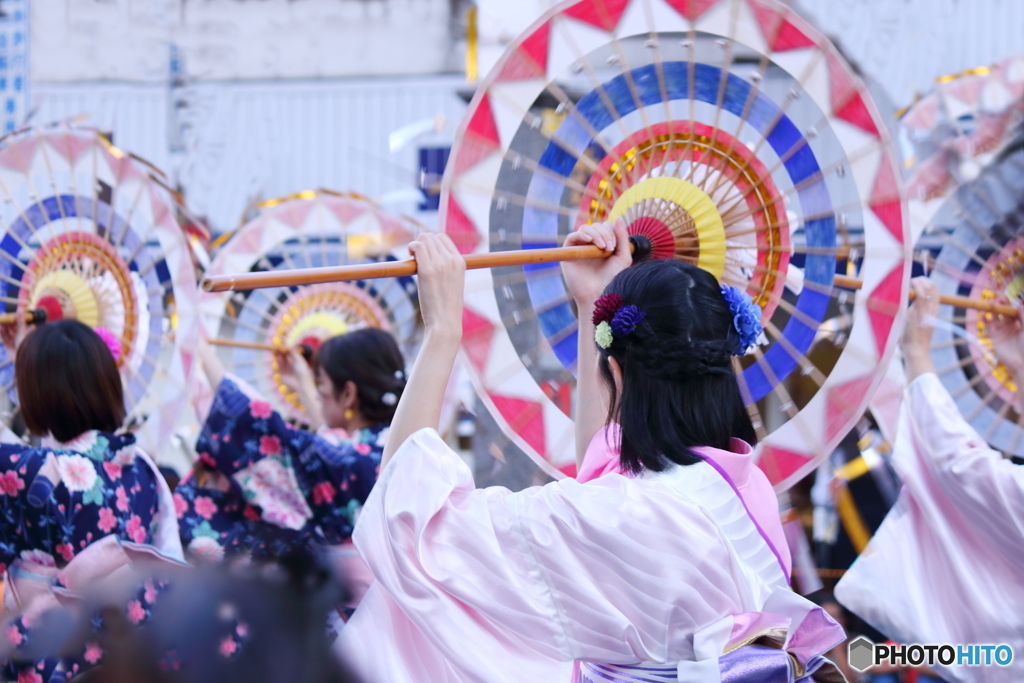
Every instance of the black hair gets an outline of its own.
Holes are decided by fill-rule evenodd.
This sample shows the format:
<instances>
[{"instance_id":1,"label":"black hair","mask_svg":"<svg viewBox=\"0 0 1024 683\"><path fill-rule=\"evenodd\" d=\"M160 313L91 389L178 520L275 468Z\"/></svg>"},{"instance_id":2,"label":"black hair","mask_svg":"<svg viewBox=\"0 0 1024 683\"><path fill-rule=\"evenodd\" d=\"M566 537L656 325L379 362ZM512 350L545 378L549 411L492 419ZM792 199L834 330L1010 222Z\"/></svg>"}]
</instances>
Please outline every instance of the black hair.
<instances>
[{"instance_id":1,"label":"black hair","mask_svg":"<svg viewBox=\"0 0 1024 683\"><path fill-rule=\"evenodd\" d=\"M376 328L368 328L330 338L323 343L317 353L316 364L323 369L332 382L335 392L341 392L349 380L357 387L360 411L365 419L374 424L390 424L406 382L403 357L397 343L391 334Z\"/></svg>"},{"instance_id":2,"label":"black hair","mask_svg":"<svg viewBox=\"0 0 1024 683\"><path fill-rule=\"evenodd\" d=\"M17 351L15 369L20 407L27 427L34 434L43 436L48 433L61 442L67 442L90 430L115 432L123 425L125 414L122 381L115 361L104 340L88 326L76 320L67 319L39 326L24 339Z\"/></svg>"},{"instance_id":3,"label":"black hair","mask_svg":"<svg viewBox=\"0 0 1024 683\"><path fill-rule=\"evenodd\" d=\"M703 460L692 449L704 446L728 450L732 436L756 445L757 437L743 401L732 365L732 353L739 341L730 310L713 275L683 261L659 260L637 264L619 273L604 291L621 295L623 305L635 305L645 313L644 321L629 335L616 335L609 349L600 349L599 369L612 394L608 420L620 423L622 435L620 458L622 467L636 474L643 470L662 471L671 463L690 465ZM614 357L622 370L621 397L617 394L607 358Z\"/></svg>"}]
</instances>

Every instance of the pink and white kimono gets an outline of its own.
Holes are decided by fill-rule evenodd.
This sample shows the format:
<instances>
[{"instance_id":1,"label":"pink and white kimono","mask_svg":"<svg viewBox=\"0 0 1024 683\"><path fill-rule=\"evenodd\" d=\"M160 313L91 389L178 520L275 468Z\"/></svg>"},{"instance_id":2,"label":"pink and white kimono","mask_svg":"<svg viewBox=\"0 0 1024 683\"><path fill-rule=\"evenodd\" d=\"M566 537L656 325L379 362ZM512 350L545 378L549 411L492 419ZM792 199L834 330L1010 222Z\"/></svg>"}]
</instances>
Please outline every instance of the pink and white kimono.
<instances>
[{"instance_id":1,"label":"pink and white kimono","mask_svg":"<svg viewBox=\"0 0 1024 683\"><path fill-rule=\"evenodd\" d=\"M957 683L995 683L1024 681L1024 468L1014 464L987 446L983 438L965 421L949 393L935 374L919 375L905 390L892 461L905 486L869 545L836 587L835 594L841 603L894 641L910 644L1009 644L1016 654L1008 667L934 667L945 680Z\"/></svg>"},{"instance_id":2,"label":"pink and white kimono","mask_svg":"<svg viewBox=\"0 0 1024 683\"><path fill-rule=\"evenodd\" d=\"M338 640L339 655L368 681L423 683L557 681L681 681L687 683L778 683L796 681L843 681L842 675L820 655L843 639L842 630L825 612L789 590L783 564L727 476L711 461L716 454L742 456L750 452L745 443L733 454L699 448L709 461L632 478L612 472L586 483L568 479L514 493L501 487L476 489L469 469L432 429L424 429L409 437L382 473L362 512L353 539L376 580Z\"/></svg>"}]
</instances>

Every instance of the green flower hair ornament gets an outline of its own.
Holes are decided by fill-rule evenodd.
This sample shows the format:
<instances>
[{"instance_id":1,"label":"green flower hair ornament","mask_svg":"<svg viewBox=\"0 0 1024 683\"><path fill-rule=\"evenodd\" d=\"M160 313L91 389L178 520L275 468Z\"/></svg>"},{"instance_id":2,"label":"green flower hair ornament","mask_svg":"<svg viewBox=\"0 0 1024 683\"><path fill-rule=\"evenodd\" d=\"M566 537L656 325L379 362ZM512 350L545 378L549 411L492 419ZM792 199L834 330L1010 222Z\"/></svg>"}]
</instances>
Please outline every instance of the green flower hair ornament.
<instances>
[{"instance_id":1,"label":"green flower hair ornament","mask_svg":"<svg viewBox=\"0 0 1024 683\"><path fill-rule=\"evenodd\" d=\"M595 342L603 349L607 349L613 344L613 336L611 327L609 323L605 321L601 321L596 327L595 332Z\"/></svg>"}]
</instances>

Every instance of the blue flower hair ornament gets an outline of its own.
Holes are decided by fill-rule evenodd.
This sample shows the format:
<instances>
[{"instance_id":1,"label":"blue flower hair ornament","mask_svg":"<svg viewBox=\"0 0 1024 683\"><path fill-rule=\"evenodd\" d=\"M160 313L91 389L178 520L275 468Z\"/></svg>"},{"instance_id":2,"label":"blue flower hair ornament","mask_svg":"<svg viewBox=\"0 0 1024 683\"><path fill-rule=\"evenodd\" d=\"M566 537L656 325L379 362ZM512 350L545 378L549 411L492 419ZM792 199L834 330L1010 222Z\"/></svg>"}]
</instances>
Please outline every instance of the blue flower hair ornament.
<instances>
[{"instance_id":1,"label":"blue flower hair ornament","mask_svg":"<svg viewBox=\"0 0 1024 683\"><path fill-rule=\"evenodd\" d=\"M763 329L760 321L762 312L761 308L753 302L752 298L745 292L735 287L721 284L721 291L724 299L728 303L733 320L733 324L739 338L733 354L737 356L742 356L752 347L756 345L762 333Z\"/></svg>"}]
</instances>

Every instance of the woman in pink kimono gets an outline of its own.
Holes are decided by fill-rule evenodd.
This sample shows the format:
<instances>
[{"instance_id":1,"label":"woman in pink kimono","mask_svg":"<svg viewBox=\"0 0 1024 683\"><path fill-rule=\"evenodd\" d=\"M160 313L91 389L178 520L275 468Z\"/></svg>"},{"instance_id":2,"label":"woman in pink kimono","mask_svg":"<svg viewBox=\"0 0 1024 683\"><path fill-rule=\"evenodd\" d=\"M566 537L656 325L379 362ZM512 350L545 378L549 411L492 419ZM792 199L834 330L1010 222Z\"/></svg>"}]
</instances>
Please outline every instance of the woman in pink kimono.
<instances>
[{"instance_id":1,"label":"woman in pink kimono","mask_svg":"<svg viewBox=\"0 0 1024 683\"><path fill-rule=\"evenodd\" d=\"M972 400L958 391L958 401L948 392L931 360L930 347L940 302L937 286L925 277L911 281L917 297L909 312L902 344L907 380L891 462L903 481L903 491L866 549L836 587L835 594L842 603L888 637L901 643L1005 644L1015 651L1009 666L971 666L971 660L933 668L946 680L957 683L1013 683L1024 680L1024 583L1020 565L1024 554L1024 468L992 449L962 415L957 402ZM985 323L996 356L1016 380L1018 403L1024 403L1024 332L1020 321L996 318ZM1024 405L1007 406L1019 415L1024 415Z\"/></svg>"},{"instance_id":2,"label":"woman in pink kimono","mask_svg":"<svg viewBox=\"0 0 1024 683\"><path fill-rule=\"evenodd\" d=\"M616 421L607 450L619 452L619 469L585 482L568 479L514 493L499 487L476 489L470 471L436 433L442 397L461 339L464 262L447 236L424 235L410 246L418 262L425 339L395 417L382 459L382 472L357 525L353 540L377 580L337 642L341 654L368 682L655 681L760 683L843 681L835 667L819 655L843 639L842 629L821 610L789 590L777 504L766 479L749 461L755 435L733 376L731 356L745 351L760 332L757 313L740 291L720 287L710 274L681 262L661 261L631 266L626 231L599 224L568 236L568 245L593 243L612 253L607 260L562 265L580 314L577 420L578 457L607 422Z\"/></svg>"}]
</instances>

